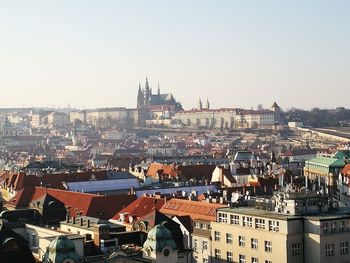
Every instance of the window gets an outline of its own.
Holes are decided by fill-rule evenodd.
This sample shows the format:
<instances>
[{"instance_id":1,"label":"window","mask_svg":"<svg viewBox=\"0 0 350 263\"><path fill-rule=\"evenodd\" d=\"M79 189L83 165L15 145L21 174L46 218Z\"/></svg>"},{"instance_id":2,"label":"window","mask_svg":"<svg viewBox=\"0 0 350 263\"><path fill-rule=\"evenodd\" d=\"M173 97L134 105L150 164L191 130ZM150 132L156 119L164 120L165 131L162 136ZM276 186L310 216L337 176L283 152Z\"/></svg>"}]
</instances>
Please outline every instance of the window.
<instances>
[{"instance_id":1,"label":"window","mask_svg":"<svg viewBox=\"0 0 350 263\"><path fill-rule=\"evenodd\" d=\"M341 242L340 245L340 253L341 255L348 254L349 252L349 242Z\"/></svg>"},{"instance_id":2,"label":"window","mask_svg":"<svg viewBox=\"0 0 350 263\"><path fill-rule=\"evenodd\" d=\"M255 228L260 229L265 229L265 220L263 219L256 218L255 221Z\"/></svg>"},{"instance_id":3,"label":"window","mask_svg":"<svg viewBox=\"0 0 350 263\"><path fill-rule=\"evenodd\" d=\"M273 262L269 260L265 260L265 263L271 263Z\"/></svg>"},{"instance_id":4,"label":"window","mask_svg":"<svg viewBox=\"0 0 350 263\"><path fill-rule=\"evenodd\" d=\"M203 258L203 263L208 263L208 259L207 258Z\"/></svg>"},{"instance_id":5,"label":"window","mask_svg":"<svg viewBox=\"0 0 350 263\"><path fill-rule=\"evenodd\" d=\"M231 252L227 252L227 262L233 262L233 253Z\"/></svg>"},{"instance_id":6,"label":"window","mask_svg":"<svg viewBox=\"0 0 350 263\"><path fill-rule=\"evenodd\" d=\"M245 237L243 236L239 236L239 246L240 246L244 247L245 245Z\"/></svg>"},{"instance_id":7,"label":"window","mask_svg":"<svg viewBox=\"0 0 350 263\"><path fill-rule=\"evenodd\" d=\"M336 231L336 226L337 228L336 223L337 222L331 222L331 233L335 233Z\"/></svg>"},{"instance_id":8,"label":"window","mask_svg":"<svg viewBox=\"0 0 350 263\"><path fill-rule=\"evenodd\" d=\"M270 241L265 241L265 252L272 252L272 242Z\"/></svg>"},{"instance_id":9,"label":"window","mask_svg":"<svg viewBox=\"0 0 350 263\"><path fill-rule=\"evenodd\" d=\"M202 246L203 244L203 250L207 250L208 248L208 242L207 241L203 241Z\"/></svg>"},{"instance_id":10,"label":"window","mask_svg":"<svg viewBox=\"0 0 350 263\"><path fill-rule=\"evenodd\" d=\"M252 217L245 217L244 215L243 220L243 226L252 227Z\"/></svg>"},{"instance_id":11,"label":"window","mask_svg":"<svg viewBox=\"0 0 350 263\"><path fill-rule=\"evenodd\" d=\"M279 232L279 222L277 221L269 220L269 231L278 232Z\"/></svg>"},{"instance_id":12,"label":"window","mask_svg":"<svg viewBox=\"0 0 350 263\"><path fill-rule=\"evenodd\" d=\"M196 239L194 239L194 250L197 251L198 247L198 240Z\"/></svg>"},{"instance_id":13,"label":"window","mask_svg":"<svg viewBox=\"0 0 350 263\"><path fill-rule=\"evenodd\" d=\"M217 249L215 249L215 257L216 259L220 259L221 257L221 250Z\"/></svg>"},{"instance_id":14,"label":"window","mask_svg":"<svg viewBox=\"0 0 350 263\"><path fill-rule=\"evenodd\" d=\"M233 238L232 234L228 233L226 235L226 243L228 244L232 244L233 240Z\"/></svg>"},{"instance_id":15,"label":"window","mask_svg":"<svg viewBox=\"0 0 350 263\"><path fill-rule=\"evenodd\" d=\"M252 263L258 263L259 262L258 258L252 257L251 262Z\"/></svg>"},{"instance_id":16,"label":"window","mask_svg":"<svg viewBox=\"0 0 350 263\"><path fill-rule=\"evenodd\" d=\"M252 238L251 241L251 248L254 249L258 249L258 239Z\"/></svg>"},{"instance_id":17,"label":"window","mask_svg":"<svg viewBox=\"0 0 350 263\"><path fill-rule=\"evenodd\" d=\"M334 244L328 244L325 246L325 250L326 256L333 256L334 254Z\"/></svg>"},{"instance_id":18,"label":"window","mask_svg":"<svg viewBox=\"0 0 350 263\"><path fill-rule=\"evenodd\" d=\"M219 211L218 216L218 222L223 223L227 223L227 214L225 213L220 213Z\"/></svg>"},{"instance_id":19,"label":"window","mask_svg":"<svg viewBox=\"0 0 350 263\"><path fill-rule=\"evenodd\" d=\"M328 223L322 223L321 226L321 233L323 234L327 234L328 232Z\"/></svg>"},{"instance_id":20,"label":"window","mask_svg":"<svg viewBox=\"0 0 350 263\"><path fill-rule=\"evenodd\" d=\"M230 223L235 225L239 225L239 216L237 215L230 215Z\"/></svg>"},{"instance_id":21,"label":"window","mask_svg":"<svg viewBox=\"0 0 350 263\"><path fill-rule=\"evenodd\" d=\"M246 256L244 255L239 255L239 263L246 263Z\"/></svg>"},{"instance_id":22,"label":"window","mask_svg":"<svg viewBox=\"0 0 350 263\"><path fill-rule=\"evenodd\" d=\"M220 241L220 232L216 231L214 233L214 240L216 241Z\"/></svg>"},{"instance_id":23,"label":"window","mask_svg":"<svg viewBox=\"0 0 350 263\"><path fill-rule=\"evenodd\" d=\"M345 221L340 221L339 224L339 229L338 227L339 231L340 232L344 232L345 230Z\"/></svg>"},{"instance_id":24,"label":"window","mask_svg":"<svg viewBox=\"0 0 350 263\"><path fill-rule=\"evenodd\" d=\"M301 255L301 248L300 243L293 243L292 246L292 254L293 256L300 255Z\"/></svg>"}]
</instances>

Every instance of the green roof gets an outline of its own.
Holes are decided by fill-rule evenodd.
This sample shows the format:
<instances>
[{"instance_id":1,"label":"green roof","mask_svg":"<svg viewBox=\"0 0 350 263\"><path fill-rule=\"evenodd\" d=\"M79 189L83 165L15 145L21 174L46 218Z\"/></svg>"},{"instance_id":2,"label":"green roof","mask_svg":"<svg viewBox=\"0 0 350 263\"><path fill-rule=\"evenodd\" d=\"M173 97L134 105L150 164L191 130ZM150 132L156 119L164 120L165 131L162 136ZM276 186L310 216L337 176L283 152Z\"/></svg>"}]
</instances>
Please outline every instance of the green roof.
<instances>
[{"instance_id":1,"label":"green roof","mask_svg":"<svg viewBox=\"0 0 350 263\"><path fill-rule=\"evenodd\" d=\"M349 155L349 151L347 150L339 150L341 151L337 151L333 156L333 158L340 159L345 159L350 157Z\"/></svg>"},{"instance_id":2,"label":"green roof","mask_svg":"<svg viewBox=\"0 0 350 263\"><path fill-rule=\"evenodd\" d=\"M314 158L309 160L305 162L305 166L307 166L309 164L325 166L330 167L344 167L345 165L345 161L340 159L325 157L316 157Z\"/></svg>"},{"instance_id":3,"label":"green roof","mask_svg":"<svg viewBox=\"0 0 350 263\"><path fill-rule=\"evenodd\" d=\"M153 251L161 251L167 246L169 246L174 250L178 249L170 231L163 224L159 224L149 231L146 242L145 242L143 246L145 249L149 248Z\"/></svg>"}]
</instances>

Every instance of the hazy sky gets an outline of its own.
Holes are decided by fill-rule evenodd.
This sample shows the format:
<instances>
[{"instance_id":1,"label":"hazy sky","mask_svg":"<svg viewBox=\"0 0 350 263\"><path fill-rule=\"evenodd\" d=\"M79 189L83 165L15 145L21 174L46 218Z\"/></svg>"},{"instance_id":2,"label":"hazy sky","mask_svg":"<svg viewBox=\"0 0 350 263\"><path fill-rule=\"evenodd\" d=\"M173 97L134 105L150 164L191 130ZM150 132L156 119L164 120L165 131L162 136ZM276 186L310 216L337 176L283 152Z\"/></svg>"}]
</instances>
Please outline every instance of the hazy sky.
<instances>
[{"instance_id":1,"label":"hazy sky","mask_svg":"<svg viewBox=\"0 0 350 263\"><path fill-rule=\"evenodd\" d=\"M172 93L188 109L196 106L199 95L204 100L208 97L213 107L255 107L260 103L269 107L275 100L284 108L297 107L310 108L314 106L325 107L350 106L350 1L301 0L297 1L201 0L118 1L114 0L52 0L32 1L2 0L0 4L0 75L1 107L43 106L100 107L120 106L135 107L138 83L144 84L147 75L155 92L159 81L162 91Z\"/></svg>"}]
</instances>

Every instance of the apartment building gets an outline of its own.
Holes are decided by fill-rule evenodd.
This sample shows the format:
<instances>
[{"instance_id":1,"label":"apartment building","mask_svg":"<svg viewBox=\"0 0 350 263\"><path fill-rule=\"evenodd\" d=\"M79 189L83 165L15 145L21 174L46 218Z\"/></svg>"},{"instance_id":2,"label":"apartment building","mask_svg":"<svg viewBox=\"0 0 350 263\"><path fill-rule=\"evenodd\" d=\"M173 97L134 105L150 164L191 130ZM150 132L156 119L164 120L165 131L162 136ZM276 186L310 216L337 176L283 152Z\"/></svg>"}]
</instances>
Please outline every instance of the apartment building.
<instances>
[{"instance_id":1,"label":"apartment building","mask_svg":"<svg viewBox=\"0 0 350 263\"><path fill-rule=\"evenodd\" d=\"M229 207L217 209L217 216L216 221L211 223L211 233L212 241L211 246L212 262L266 263L284 262L289 263L304 263L349 262L350 222L350 214L348 209L338 207L336 202L319 194L297 192L291 193L280 193L270 199L253 201L249 207Z\"/></svg>"},{"instance_id":2,"label":"apartment building","mask_svg":"<svg viewBox=\"0 0 350 263\"><path fill-rule=\"evenodd\" d=\"M303 242L303 220L299 217L272 213L268 211L245 207L243 208L224 208L218 209L217 217L217 221L211 224L212 227L211 234L213 238L212 247L213 262L228 262L251 263L292 262L298 263L303 262L303 256L302 252ZM291 248L299 248L299 250L293 252Z\"/></svg>"}]
</instances>

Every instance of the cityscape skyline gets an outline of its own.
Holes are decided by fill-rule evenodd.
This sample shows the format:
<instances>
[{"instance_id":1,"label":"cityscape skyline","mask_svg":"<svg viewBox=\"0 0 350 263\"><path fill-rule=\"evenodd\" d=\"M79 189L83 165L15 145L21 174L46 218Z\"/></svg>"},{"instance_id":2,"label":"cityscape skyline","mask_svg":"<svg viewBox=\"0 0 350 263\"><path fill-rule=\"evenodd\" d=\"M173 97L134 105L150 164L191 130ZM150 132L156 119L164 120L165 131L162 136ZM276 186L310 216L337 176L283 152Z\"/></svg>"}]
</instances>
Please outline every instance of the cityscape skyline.
<instances>
[{"instance_id":1,"label":"cityscape skyline","mask_svg":"<svg viewBox=\"0 0 350 263\"><path fill-rule=\"evenodd\" d=\"M208 98L213 108L229 107L240 108L256 107L260 103L269 108L275 100L284 110L293 107L307 109L315 107L325 108L348 107L347 96L329 96L329 91L336 90L339 94L347 92L350 82L348 74L350 55L346 47L350 44L349 31L350 19L346 13L350 3L338 0L336 5L319 0L317 6L309 2L278 3L272 2L261 3L254 1L250 3L223 1L219 5L209 1L180 1L176 3L160 1L135 2L109 1L102 5L89 1L39 3L39 2L12 1L0 4L0 23L7 26L0 29L3 40L0 44L0 70L2 74L0 81L3 97L2 107L64 107L68 105L75 108L122 107L135 107L138 82L143 85L147 76L154 91L160 83L162 91L173 94L185 109L196 108L199 96L204 101Z\"/></svg>"}]
</instances>

